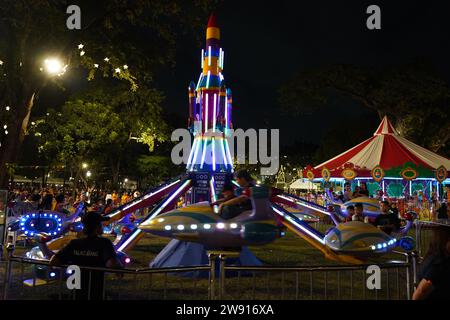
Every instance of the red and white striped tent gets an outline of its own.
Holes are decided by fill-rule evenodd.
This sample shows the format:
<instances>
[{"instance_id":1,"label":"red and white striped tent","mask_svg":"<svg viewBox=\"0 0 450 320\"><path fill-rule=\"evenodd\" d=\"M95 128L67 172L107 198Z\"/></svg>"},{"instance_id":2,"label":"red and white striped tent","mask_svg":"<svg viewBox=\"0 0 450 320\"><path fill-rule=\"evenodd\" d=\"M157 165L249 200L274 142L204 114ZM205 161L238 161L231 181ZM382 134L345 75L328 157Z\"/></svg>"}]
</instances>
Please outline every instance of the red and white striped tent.
<instances>
[{"instance_id":1,"label":"red and white striped tent","mask_svg":"<svg viewBox=\"0 0 450 320\"><path fill-rule=\"evenodd\" d=\"M325 162L313 168L315 172L320 172L321 169L325 167L330 170L332 176L335 176L344 167L349 164L359 169L359 172L369 173L372 169L378 165L385 170L395 167L401 166L408 162L423 167L434 170L443 165L448 171L450 168L450 160L426 149L406 139L398 134L386 116L385 116L378 127L373 136L354 147Z\"/></svg>"}]
</instances>

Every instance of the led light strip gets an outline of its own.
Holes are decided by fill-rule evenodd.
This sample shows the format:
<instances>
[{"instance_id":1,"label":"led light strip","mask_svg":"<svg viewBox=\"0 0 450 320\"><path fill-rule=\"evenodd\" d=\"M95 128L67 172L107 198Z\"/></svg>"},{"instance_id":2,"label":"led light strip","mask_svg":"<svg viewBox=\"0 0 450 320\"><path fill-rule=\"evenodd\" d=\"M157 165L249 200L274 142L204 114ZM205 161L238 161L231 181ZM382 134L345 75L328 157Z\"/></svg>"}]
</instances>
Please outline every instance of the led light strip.
<instances>
[{"instance_id":1,"label":"led light strip","mask_svg":"<svg viewBox=\"0 0 450 320\"><path fill-rule=\"evenodd\" d=\"M228 141L225 137L226 150L225 150L227 154L228 158L228 163L230 164L232 172L233 172L233 163L231 157L230 151L229 148Z\"/></svg>"},{"instance_id":2,"label":"led light strip","mask_svg":"<svg viewBox=\"0 0 450 320\"><path fill-rule=\"evenodd\" d=\"M215 149L215 139L216 138L212 137L212 170L215 171L216 171L216 166Z\"/></svg>"},{"instance_id":3,"label":"led light strip","mask_svg":"<svg viewBox=\"0 0 450 320\"><path fill-rule=\"evenodd\" d=\"M330 214L329 212L320 208L318 208L302 202L296 199L290 198L283 195L278 195L277 197L281 198L294 203L305 207L322 213L329 216Z\"/></svg>"},{"instance_id":4,"label":"led light strip","mask_svg":"<svg viewBox=\"0 0 450 320\"><path fill-rule=\"evenodd\" d=\"M202 49L201 54L201 67L203 70L204 64L204 49Z\"/></svg>"},{"instance_id":5,"label":"led light strip","mask_svg":"<svg viewBox=\"0 0 450 320\"><path fill-rule=\"evenodd\" d=\"M217 99L217 95L218 94L214 93L213 108L213 132L216 132L216 113Z\"/></svg>"},{"instance_id":6,"label":"led light strip","mask_svg":"<svg viewBox=\"0 0 450 320\"><path fill-rule=\"evenodd\" d=\"M215 191L215 180L213 176L212 176L210 180L211 195L212 197L213 202L217 201L217 197ZM214 213L218 213L218 206L217 205L213 206Z\"/></svg>"},{"instance_id":7,"label":"led light strip","mask_svg":"<svg viewBox=\"0 0 450 320\"><path fill-rule=\"evenodd\" d=\"M220 142L221 151L223 159L223 160L225 167L228 165L228 162L226 158L224 146L224 142L223 139L224 141L223 137Z\"/></svg>"},{"instance_id":8,"label":"led light strip","mask_svg":"<svg viewBox=\"0 0 450 320\"><path fill-rule=\"evenodd\" d=\"M211 46L209 46L208 53L208 65L211 66Z\"/></svg>"},{"instance_id":9,"label":"led light strip","mask_svg":"<svg viewBox=\"0 0 450 320\"><path fill-rule=\"evenodd\" d=\"M189 184L190 184L191 180L187 180L182 186L165 201L150 217L146 218L143 222L147 221L152 219L158 214L177 196L178 196L181 191ZM141 233L143 231L140 229L136 229L130 237L119 247L118 251L123 251L137 236L137 235Z\"/></svg>"},{"instance_id":10,"label":"led light strip","mask_svg":"<svg viewBox=\"0 0 450 320\"><path fill-rule=\"evenodd\" d=\"M197 85L196 90L198 90L200 86L203 76L203 73L200 73L199 79Z\"/></svg>"},{"instance_id":11,"label":"led light strip","mask_svg":"<svg viewBox=\"0 0 450 320\"><path fill-rule=\"evenodd\" d=\"M192 160L195 150L196 146L198 142L198 139L194 139L194 142L189 156L187 164L187 167L190 167L191 162L192 164ZM194 152L191 151L194 150Z\"/></svg>"},{"instance_id":12,"label":"led light strip","mask_svg":"<svg viewBox=\"0 0 450 320\"><path fill-rule=\"evenodd\" d=\"M198 140L199 142L197 144L194 154L193 160L191 166L190 171L193 171L195 164L197 164L197 162L196 162L199 149L201 148L203 140L203 138L199 138Z\"/></svg>"},{"instance_id":13,"label":"led light strip","mask_svg":"<svg viewBox=\"0 0 450 320\"><path fill-rule=\"evenodd\" d=\"M209 121L208 117L209 101L209 95L210 94L206 93L205 98L205 104L206 108L205 115L205 134L208 130L208 119ZM207 82L209 85L209 70L208 73L208 82ZM208 88L208 85L207 86Z\"/></svg>"},{"instance_id":14,"label":"led light strip","mask_svg":"<svg viewBox=\"0 0 450 320\"><path fill-rule=\"evenodd\" d=\"M297 222L291 217L286 215L281 211L276 208L277 207L272 206L272 209L281 216L287 220L295 226L300 229L314 239L322 244L324 244L325 243L323 239L319 237L315 234L313 233L302 225Z\"/></svg>"},{"instance_id":15,"label":"led light strip","mask_svg":"<svg viewBox=\"0 0 450 320\"><path fill-rule=\"evenodd\" d=\"M208 143L207 139L209 138L205 138L202 154L202 156L200 168L203 169L204 161L205 161L206 151L207 141Z\"/></svg>"}]
</instances>

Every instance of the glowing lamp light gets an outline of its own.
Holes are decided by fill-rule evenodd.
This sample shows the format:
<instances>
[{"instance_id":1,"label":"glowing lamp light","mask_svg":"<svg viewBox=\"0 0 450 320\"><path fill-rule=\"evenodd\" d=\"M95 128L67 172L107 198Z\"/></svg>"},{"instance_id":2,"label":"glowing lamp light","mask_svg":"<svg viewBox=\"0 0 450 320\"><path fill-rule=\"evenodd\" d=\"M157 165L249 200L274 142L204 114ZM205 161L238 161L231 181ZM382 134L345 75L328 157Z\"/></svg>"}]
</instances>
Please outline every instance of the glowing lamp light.
<instances>
[{"instance_id":1,"label":"glowing lamp light","mask_svg":"<svg viewBox=\"0 0 450 320\"><path fill-rule=\"evenodd\" d=\"M89 177L93 174L89 171L86 172L86 177Z\"/></svg>"},{"instance_id":2,"label":"glowing lamp light","mask_svg":"<svg viewBox=\"0 0 450 320\"><path fill-rule=\"evenodd\" d=\"M237 224L235 223L231 223L230 226L231 229L236 229L237 228Z\"/></svg>"},{"instance_id":3,"label":"glowing lamp light","mask_svg":"<svg viewBox=\"0 0 450 320\"><path fill-rule=\"evenodd\" d=\"M218 223L217 225L217 229L224 229L225 228L225 224L223 223Z\"/></svg>"},{"instance_id":4,"label":"glowing lamp light","mask_svg":"<svg viewBox=\"0 0 450 320\"><path fill-rule=\"evenodd\" d=\"M378 249L382 249L382 245L380 244L378 244L377 247Z\"/></svg>"},{"instance_id":5,"label":"glowing lamp light","mask_svg":"<svg viewBox=\"0 0 450 320\"><path fill-rule=\"evenodd\" d=\"M165 221L164 220L164 218L160 218L156 221L161 222Z\"/></svg>"},{"instance_id":6,"label":"glowing lamp light","mask_svg":"<svg viewBox=\"0 0 450 320\"><path fill-rule=\"evenodd\" d=\"M44 64L45 64L44 68L47 73L51 75L60 75L64 73L66 69L67 66L63 66L63 64L60 59L54 58L44 59Z\"/></svg>"},{"instance_id":7,"label":"glowing lamp light","mask_svg":"<svg viewBox=\"0 0 450 320\"><path fill-rule=\"evenodd\" d=\"M212 227L211 226L210 224L204 224L203 228L204 226L204 229L208 230Z\"/></svg>"},{"instance_id":8,"label":"glowing lamp light","mask_svg":"<svg viewBox=\"0 0 450 320\"><path fill-rule=\"evenodd\" d=\"M128 264L132 261L131 260L128 256L127 258L124 259L126 260L124 260L126 264Z\"/></svg>"},{"instance_id":9,"label":"glowing lamp light","mask_svg":"<svg viewBox=\"0 0 450 320\"><path fill-rule=\"evenodd\" d=\"M371 247L372 250L375 250L376 248L373 244Z\"/></svg>"},{"instance_id":10,"label":"glowing lamp light","mask_svg":"<svg viewBox=\"0 0 450 320\"><path fill-rule=\"evenodd\" d=\"M193 224L189 227L193 230L196 230L197 229L197 225L195 224Z\"/></svg>"},{"instance_id":11,"label":"glowing lamp light","mask_svg":"<svg viewBox=\"0 0 450 320\"><path fill-rule=\"evenodd\" d=\"M167 225L163 228L168 231L171 230L171 226Z\"/></svg>"},{"instance_id":12,"label":"glowing lamp light","mask_svg":"<svg viewBox=\"0 0 450 320\"><path fill-rule=\"evenodd\" d=\"M50 277L55 277L56 275L56 273L55 272L51 272L50 275Z\"/></svg>"},{"instance_id":13,"label":"glowing lamp light","mask_svg":"<svg viewBox=\"0 0 450 320\"><path fill-rule=\"evenodd\" d=\"M178 225L177 228L179 230L184 230L184 225Z\"/></svg>"}]
</instances>

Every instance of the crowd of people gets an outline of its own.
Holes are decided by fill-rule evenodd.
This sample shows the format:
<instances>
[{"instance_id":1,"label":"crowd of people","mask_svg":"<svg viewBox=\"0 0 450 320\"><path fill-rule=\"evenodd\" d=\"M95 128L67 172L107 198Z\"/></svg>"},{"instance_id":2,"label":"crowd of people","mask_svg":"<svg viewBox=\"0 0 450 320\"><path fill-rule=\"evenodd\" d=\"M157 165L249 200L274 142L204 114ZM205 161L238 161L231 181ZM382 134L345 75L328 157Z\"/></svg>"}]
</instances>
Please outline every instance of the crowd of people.
<instances>
[{"instance_id":1,"label":"crowd of people","mask_svg":"<svg viewBox=\"0 0 450 320\"><path fill-rule=\"evenodd\" d=\"M133 191L129 190L114 191L98 190L58 189L52 186L45 188L26 187L18 188L12 188L8 193L8 208L7 216L18 216L27 211L34 210L49 210L67 213L73 212L77 208L79 203L83 202L89 204L97 211L107 214L113 209L134 199L141 196L141 193L138 189Z\"/></svg>"}]
</instances>

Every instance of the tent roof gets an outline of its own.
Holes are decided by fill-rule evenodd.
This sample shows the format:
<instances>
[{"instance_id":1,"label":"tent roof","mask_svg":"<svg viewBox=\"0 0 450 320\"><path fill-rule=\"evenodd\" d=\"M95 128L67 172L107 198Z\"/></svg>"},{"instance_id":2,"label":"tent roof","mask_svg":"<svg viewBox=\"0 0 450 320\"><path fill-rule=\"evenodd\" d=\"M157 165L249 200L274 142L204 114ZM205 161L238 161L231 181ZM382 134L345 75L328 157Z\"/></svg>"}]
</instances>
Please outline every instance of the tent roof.
<instances>
[{"instance_id":1,"label":"tent roof","mask_svg":"<svg viewBox=\"0 0 450 320\"><path fill-rule=\"evenodd\" d=\"M448 171L450 168L450 160L426 149L400 136L386 116L385 116L372 137L364 141L352 148L325 162L318 165L313 169L320 169L325 167L331 170L342 168L345 164L350 163L356 167L366 170L371 170L378 165L385 169L389 169L393 167L401 166L408 162L431 169L436 169L443 165Z\"/></svg>"},{"instance_id":2,"label":"tent roof","mask_svg":"<svg viewBox=\"0 0 450 320\"><path fill-rule=\"evenodd\" d=\"M290 184L289 188L292 189L314 189L314 190L318 189L317 185L316 185L310 181L309 180L300 178L301 179L298 179L291 184Z\"/></svg>"}]
</instances>

